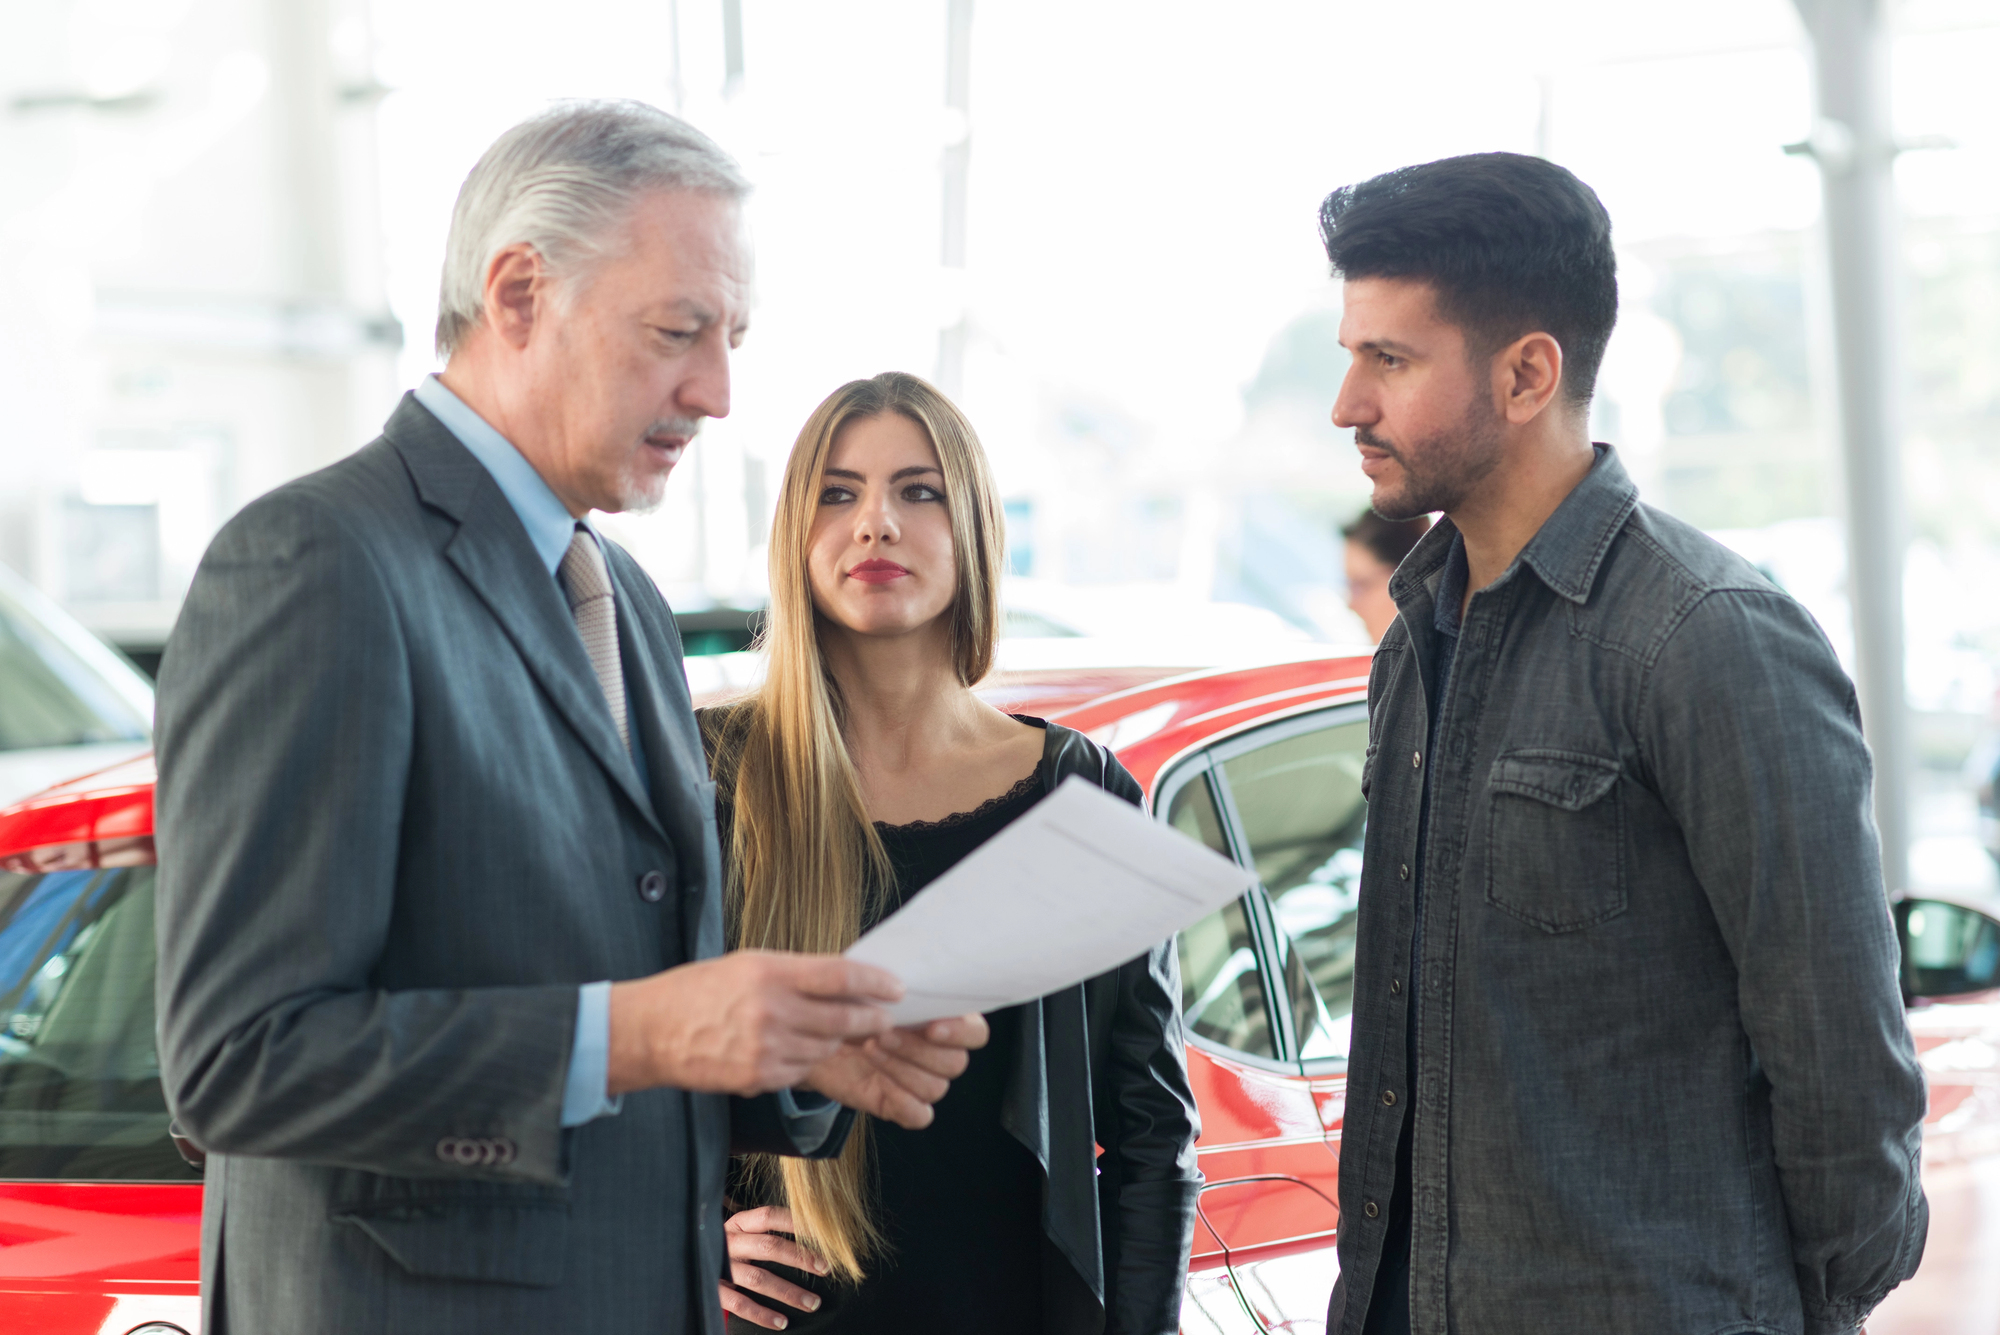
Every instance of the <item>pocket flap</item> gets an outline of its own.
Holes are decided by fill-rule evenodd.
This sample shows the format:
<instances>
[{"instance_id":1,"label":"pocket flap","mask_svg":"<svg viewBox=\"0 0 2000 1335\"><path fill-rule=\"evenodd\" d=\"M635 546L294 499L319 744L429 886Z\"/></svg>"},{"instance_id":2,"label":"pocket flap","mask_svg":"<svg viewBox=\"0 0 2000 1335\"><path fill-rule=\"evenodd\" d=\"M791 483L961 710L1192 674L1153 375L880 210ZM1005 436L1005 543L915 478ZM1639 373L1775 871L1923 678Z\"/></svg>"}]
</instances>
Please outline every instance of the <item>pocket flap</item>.
<instances>
[{"instance_id":1,"label":"pocket flap","mask_svg":"<svg viewBox=\"0 0 2000 1335\"><path fill-rule=\"evenodd\" d=\"M1550 749L1520 749L1503 753L1493 762L1490 783L1493 790L1530 798L1563 810L1580 811L1604 797L1616 783L1621 769L1617 761L1586 754Z\"/></svg>"},{"instance_id":2,"label":"pocket flap","mask_svg":"<svg viewBox=\"0 0 2000 1335\"><path fill-rule=\"evenodd\" d=\"M568 1218L566 1210L544 1206L458 1203L450 1206L414 1206L334 1214L334 1221L357 1226L407 1271L424 1277L551 1288L562 1283L567 1249Z\"/></svg>"},{"instance_id":3,"label":"pocket flap","mask_svg":"<svg viewBox=\"0 0 2000 1335\"><path fill-rule=\"evenodd\" d=\"M358 1228L405 1270L424 1277L543 1287L560 1285L565 1272L570 1212L568 1189L498 1181L404 1178L346 1170L337 1175L331 1220Z\"/></svg>"}]
</instances>

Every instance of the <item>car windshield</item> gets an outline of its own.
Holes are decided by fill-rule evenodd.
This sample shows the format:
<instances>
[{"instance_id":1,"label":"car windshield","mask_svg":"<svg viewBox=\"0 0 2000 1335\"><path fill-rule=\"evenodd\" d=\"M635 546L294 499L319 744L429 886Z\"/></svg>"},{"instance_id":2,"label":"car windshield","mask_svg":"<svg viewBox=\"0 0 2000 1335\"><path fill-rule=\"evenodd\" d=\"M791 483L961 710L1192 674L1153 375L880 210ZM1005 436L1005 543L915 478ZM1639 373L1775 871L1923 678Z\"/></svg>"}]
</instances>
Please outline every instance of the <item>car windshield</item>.
<instances>
[{"instance_id":1,"label":"car windshield","mask_svg":"<svg viewBox=\"0 0 2000 1335\"><path fill-rule=\"evenodd\" d=\"M54 630L20 598L12 595L6 583L0 583L0 751L146 739L149 723L131 699L132 691L121 691L107 680L106 671ZM123 666L113 657L111 666Z\"/></svg>"},{"instance_id":2,"label":"car windshield","mask_svg":"<svg viewBox=\"0 0 2000 1335\"><path fill-rule=\"evenodd\" d=\"M180 1158L168 1137L169 1119L162 1093L154 1035L154 870L152 866L55 871L43 874L0 873L0 1179L189 1181L196 1175Z\"/></svg>"}]
</instances>

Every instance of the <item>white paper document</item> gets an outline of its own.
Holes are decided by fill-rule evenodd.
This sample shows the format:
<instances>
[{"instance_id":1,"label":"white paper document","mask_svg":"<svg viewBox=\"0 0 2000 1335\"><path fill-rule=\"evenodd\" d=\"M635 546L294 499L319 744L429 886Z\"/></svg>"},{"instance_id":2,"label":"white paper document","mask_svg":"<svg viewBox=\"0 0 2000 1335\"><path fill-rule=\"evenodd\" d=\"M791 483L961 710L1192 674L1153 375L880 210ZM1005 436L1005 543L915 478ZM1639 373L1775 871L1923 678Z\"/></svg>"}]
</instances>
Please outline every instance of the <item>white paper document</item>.
<instances>
[{"instance_id":1,"label":"white paper document","mask_svg":"<svg viewBox=\"0 0 2000 1335\"><path fill-rule=\"evenodd\" d=\"M1247 891L1255 875L1087 781L1073 775L1050 795L921 891L902 908L864 935L845 954L896 974L908 991L891 1013L899 1025L997 1009L1035 998L1112 970Z\"/></svg>"}]
</instances>

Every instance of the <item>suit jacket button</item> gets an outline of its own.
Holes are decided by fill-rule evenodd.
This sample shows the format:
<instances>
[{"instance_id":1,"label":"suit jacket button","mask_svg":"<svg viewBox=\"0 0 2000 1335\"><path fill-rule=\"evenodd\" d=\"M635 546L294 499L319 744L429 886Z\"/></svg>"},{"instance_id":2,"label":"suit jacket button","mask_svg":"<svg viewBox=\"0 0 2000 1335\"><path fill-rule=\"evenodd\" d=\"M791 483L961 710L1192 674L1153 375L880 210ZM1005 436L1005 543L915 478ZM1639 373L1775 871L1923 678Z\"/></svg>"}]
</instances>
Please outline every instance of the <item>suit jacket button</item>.
<instances>
[{"instance_id":1,"label":"suit jacket button","mask_svg":"<svg viewBox=\"0 0 2000 1335\"><path fill-rule=\"evenodd\" d=\"M667 885L665 875L656 869L644 873L638 880L637 887L640 897L648 903L658 903L665 897Z\"/></svg>"}]
</instances>

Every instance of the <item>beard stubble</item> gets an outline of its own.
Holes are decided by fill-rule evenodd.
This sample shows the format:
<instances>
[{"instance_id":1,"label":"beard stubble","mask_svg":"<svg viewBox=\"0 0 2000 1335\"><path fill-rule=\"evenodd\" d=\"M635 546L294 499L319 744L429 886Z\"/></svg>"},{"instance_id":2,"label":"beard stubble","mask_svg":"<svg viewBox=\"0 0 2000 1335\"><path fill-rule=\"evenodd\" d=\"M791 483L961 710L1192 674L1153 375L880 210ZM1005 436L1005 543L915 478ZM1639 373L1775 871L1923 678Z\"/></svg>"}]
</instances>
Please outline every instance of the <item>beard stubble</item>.
<instances>
[{"instance_id":1,"label":"beard stubble","mask_svg":"<svg viewBox=\"0 0 2000 1335\"><path fill-rule=\"evenodd\" d=\"M1455 425L1415 442L1399 445L1378 436L1365 427L1355 427L1356 442L1384 451L1402 467L1402 485L1392 493L1378 483L1370 502L1376 514L1387 521L1402 521L1437 512L1456 511L1499 464L1503 421L1489 400L1474 394Z\"/></svg>"}]
</instances>

